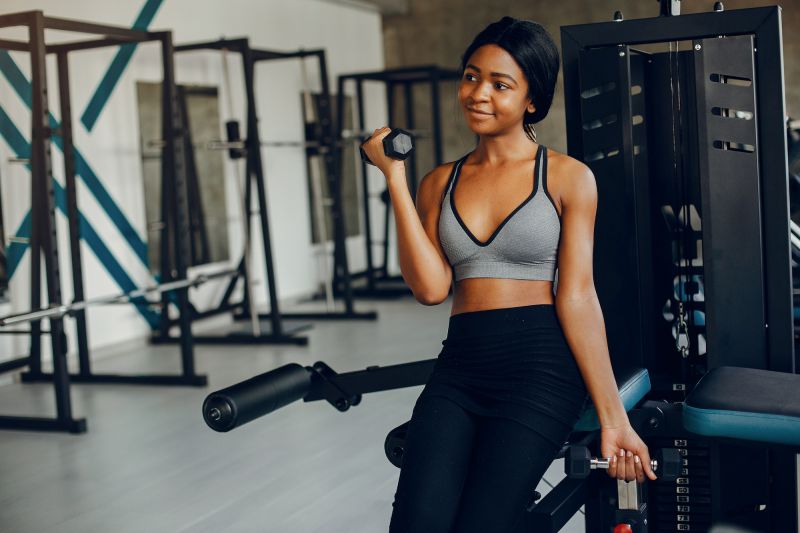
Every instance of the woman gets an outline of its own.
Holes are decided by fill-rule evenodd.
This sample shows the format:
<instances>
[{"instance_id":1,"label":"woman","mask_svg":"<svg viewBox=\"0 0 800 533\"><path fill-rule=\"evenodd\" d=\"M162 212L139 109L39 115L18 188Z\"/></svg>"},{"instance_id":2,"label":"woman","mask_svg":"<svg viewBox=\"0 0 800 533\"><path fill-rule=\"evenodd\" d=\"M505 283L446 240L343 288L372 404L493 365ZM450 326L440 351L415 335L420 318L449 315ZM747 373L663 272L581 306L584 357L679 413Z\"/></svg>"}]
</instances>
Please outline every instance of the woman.
<instances>
[{"instance_id":1,"label":"woman","mask_svg":"<svg viewBox=\"0 0 800 533\"><path fill-rule=\"evenodd\" d=\"M428 306L444 302L454 279L453 303L447 336L431 377L413 408L390 527L391 533L509 532L519 520L538 483L576 423L590 395L601 423L601 454L613 458L607 475L623 480L655 479L647 448L631 426L619 396L608 353L603 319L592 278L592 253L597 194L592 172L581 162L537 144L533 125L548 115L560 66L557 48L545 28L535 23L506 17L484 29L464 52L458 98L468 127L480 137L476 148L458 161L437 167L421 181L415 207L408 191L404 163L384 156L381 141L390 129L378 129L363 148L386 177L396 218L401 271L417 300ZM557 267L559 274L556 295L553 286Z\"/></svg>"}]
</instances>

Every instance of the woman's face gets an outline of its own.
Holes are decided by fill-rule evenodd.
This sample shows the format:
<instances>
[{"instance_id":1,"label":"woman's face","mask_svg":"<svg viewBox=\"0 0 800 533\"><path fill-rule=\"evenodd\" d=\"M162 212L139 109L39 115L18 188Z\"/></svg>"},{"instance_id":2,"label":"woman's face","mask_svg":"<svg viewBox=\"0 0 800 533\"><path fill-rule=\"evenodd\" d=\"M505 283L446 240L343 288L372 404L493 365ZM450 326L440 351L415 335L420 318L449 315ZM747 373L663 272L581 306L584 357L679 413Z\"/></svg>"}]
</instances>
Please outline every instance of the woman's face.
<instances>
[{"instance_id":1,"label":"woman's face","mask_svg":"<svg viewBox=\"0 0 800 533\"><path fill-rule=\"evenodd\" d=\"M497 45L484 45L477 49L468 60L459 88L459 101L469 128L477 134L495 135L522 128L521 124L526 112L533 112L535 108L528 95L528 83L521 69L509 53Z\"/></svg>"}]
</instances>

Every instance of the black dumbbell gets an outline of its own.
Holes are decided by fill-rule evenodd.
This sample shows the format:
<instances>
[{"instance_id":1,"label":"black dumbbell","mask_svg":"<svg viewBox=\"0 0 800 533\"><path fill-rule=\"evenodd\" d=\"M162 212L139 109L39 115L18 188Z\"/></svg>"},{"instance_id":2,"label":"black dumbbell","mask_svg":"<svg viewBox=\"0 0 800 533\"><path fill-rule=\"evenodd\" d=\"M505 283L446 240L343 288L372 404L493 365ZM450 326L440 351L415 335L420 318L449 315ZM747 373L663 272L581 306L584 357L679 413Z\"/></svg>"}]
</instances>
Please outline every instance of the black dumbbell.
<instances>
[{"instance_id":1,"label":"black dumbbell","mask_svg":"<svg viewBox=\"0 0 800 533\"><path fill-rule=\"evenodd\" d=\"M398 128L394 128L383 140L384 152L387 156L397 160L405 160L410 156L414 149L414 140L412 134L407 131ZM360 149L361 159L367 164L374 165L369 159L364 150L362 142Z\"/></svg>"},{"instance_id":2,"label":"black dumbbell","mask_svg":"<svg viewBox=\"0 0 800 533\"><path fill-rule=\"evenodd\" d=\"M582 479L587 477L592 469L609 469L609 459L592 458L587 447L583 446L570 446L565 455L564 460L565 474L569 477ZM677 448L661 448L656 451L651 460L651 467L656 474L659 481L674 482L679 476L681 472L682 460Z\"/></svg>"}]
</instances>

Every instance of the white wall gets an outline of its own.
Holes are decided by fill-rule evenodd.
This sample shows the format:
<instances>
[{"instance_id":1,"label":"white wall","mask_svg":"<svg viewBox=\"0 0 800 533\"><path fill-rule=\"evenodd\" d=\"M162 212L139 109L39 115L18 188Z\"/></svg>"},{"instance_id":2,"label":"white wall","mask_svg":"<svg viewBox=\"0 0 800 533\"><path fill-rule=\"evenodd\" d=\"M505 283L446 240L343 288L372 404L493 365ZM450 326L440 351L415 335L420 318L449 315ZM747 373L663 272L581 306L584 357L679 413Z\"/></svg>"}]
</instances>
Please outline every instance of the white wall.
<instances>
[{"instance_id":1,"label":"white wall","mask_svg":"<svg viewBox=\"0 0 800 533\"><path fill-rule=\"evenodd\" d=\"M380 69L384 66L380 14L357 5L337 4L316 0L243 0L225 3L211 0L164 0L149 29L172 29L175 43L213 40L220 37L248 37L253 47L280 50L325 48L332 91L339 73ZM91 132L80 123L81 115L118 49L110 48L71 53L71 84L75 143L141 238L146 238L141 170L138 117L135 85L138 80L159 81L161 76L158 44L140 45ZM276 148L263 150L266 176L273 252L280 300L293 299L312 293L320 284L310 235L304 151L300 148ZM298 61L262 63L256 69L256 92L262 140L301 139L303 135L300 104L301 73ZM48 15L130 27L146 0L124 2L33 0L4 0L0 12L7 13L39 9ZM79 178L79 207L136 285L152 284L149 274L90 191ZM95 307L88 311L91 347L97 347L148 336L149 326L131 306ZM6 235L14 233L30 205L29 172L24 166L6 162L14 154L7 143L0 138L0 167ZM216 85L224 91L220 54L213 52L201 52L176 56L177 82ZM119 292L119 288L84 242L82 246L86 297L94 297ZM30 111L4 77L0 75L0 104L29 142L30 138ZM11 303L0 306L0 314L29 310L29 256L27 252L11 281ZM235 169L227 162L229 230L232 258L241 254L241 233L236 219L239 209L232 181ZM58 215L63 301L72 300L66 223L62 214ZM240 64L235 54L229 55L236 118L244 125L245 113ZM254 276L262 282L255 290L262 307L266 308L266 282L259 236L254 234ZM0 361L26 353L28 344L26 337L0 338ZM219 297L224 281L206 286L191 296L199 307ZM53 115L59 119L55 62L51 56L48 67L50 105ZM385 116L382 91L376 91L367 104L370 120L383 120ZM353 270L364 265L362 243L355 239L348 242ZM61 151L52 146L55 178L64 184ZM11 57L30 80L30 65L26 54L13 52ZM47 32L51 42L80 39L82 35ZM221 120L230 119L226 95L220 94ZM0 38L25 38L18 29L0 30ZM319 87L314 62L309 61L311 84ZM67 320L71 349L75 346L71 320Z\"/></svg>"}]
</instances>

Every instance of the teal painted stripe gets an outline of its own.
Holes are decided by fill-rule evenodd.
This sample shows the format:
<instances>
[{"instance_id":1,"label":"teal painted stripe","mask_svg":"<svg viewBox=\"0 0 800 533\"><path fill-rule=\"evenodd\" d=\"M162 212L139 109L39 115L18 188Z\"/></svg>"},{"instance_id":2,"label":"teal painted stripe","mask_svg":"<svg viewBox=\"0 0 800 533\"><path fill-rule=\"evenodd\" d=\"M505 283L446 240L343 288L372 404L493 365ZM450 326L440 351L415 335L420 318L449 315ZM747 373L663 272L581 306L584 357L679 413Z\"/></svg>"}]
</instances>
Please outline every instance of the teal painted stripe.
<instances>
[{"instance_id":1,"label":"teal painted stripe","mask_svg":"<svg viewBox=\"0 0 800 533\"><path fill-rule=\"evenodd\" d=\"M102 183L78 149L74 147L75 157L76 174L81 177L85 184L130 246L143 265L148 266L147 245L130 223L122 211L105 188ZM31 98L32 88L30 83L10 56L7 51L0 51L0 70L6 77L21 99L31 108L32 104ZM58 128L59 123L51 113L48 118L50 127L54 129ZM55 135L52 142L63 151L63 139Z\"/></svg>"},{"instance_id":2,"label":"teal painted stripe","mask_svg":"<svg viewBox=\"0 0 800 533\"><path fill-rule=\"evenodd\" d=\"M0 70L7 79L12 87L18 95L25 103L30 110L32 107L32 91L31 84L11 57L8 51L4 50L0 50Z\"/></svg>"},{"instance_id":3,"label":"teal painted stripe","mask_svg":"<svg viewBox=\"0 0 800 533\"><path fill-rule=\"evenodd\" d=\"M75 163L75 172L83 181L87 188L93 195L140 261L145 267L149 266L147 243L143 240L111 196L79 150L74 147ZM63 152L63 139L59 136L53 137L53 141Z\"/></svg>"},{"instance_id":4,"label":"teal painted stripe","mask_svg":"<svg viewBox=\"0 0 800 533\"><path fill-rule=\"evenodd\" d=\"M84 215L79 212L79 234L93 252L101 264L123 292L129 292L138 289L136 285L103 242ZM160 316L147 307L143 297L132 301L139 312L148 323L152 329L157 328L160 320ZM57 181L52 179L57 207L67 216L66 191Z\"/></svg>"},{"instance_id":5,"label":"teal painted stripe","mask_svg":"<svg viewBox=\"0 0 800 533\"><path fill-rule=\"evenodd\" d=\"M137 288L135 284L127 274L82 213L79 213L79 230L81 237L89 246L111 277L124 292L128 292ZM10 119L4 109L0 105L0 133L17 156L21 158L28 158L30 154L30 145ZM27 245L16 243L12 243L7 249L7 269L9 280L17 268L24 255ZM142 300L135 306L152 328L156 328L159 321L159 315L143 305ZM57 181L52 179L57 206L66 215L66 198L65 191ZM15 235L21 237L30 237L30 210L25 216Z\"/></svg>"},{"instance_id":6,"label":"teal painted stripe","mask_svg":"<svg viewBox=\"0 0 800 533\"><path fill-rule=\"evenodd\" d=\"M30 146L6 113L4 109L0 105L0 134L7 142L17 157L27 159L30 157ZM6 250L7 265L6 265L8 280L12 277L27 248L27 244L12 242L7 245ZM29 210L25 215L20 225L14 234L14 236L26 239L29 238L31 225L30 214Z\"/></svg>"},{"instance_id":7,"label":"teal painted stripe","mask_svg":"<svg viewBox=\"0 0 800 533\"><path fill-rule=\"evenodd\" d=\"M141 239L77 148L75 150L76 172L83 180L96 199L131 247L136 255L145 266L149 265L146 243ZM82 121L88 130L92 129L100 112L107 102L111 92L121 76L135 49L135 45L126 45L121 48L100 84L82 117ZM6 50L0 52L0 69L19 96L31 108L31 85ZM147 29L164 0L147 0L133 25L134 29ZM21 259L27 246L21 243L11 243L7 248L10 262L13 258L18 263ZM17 233L18 237L28 237L24 230L29 234L30 215L26 214ZM56 128L59 122L50 114L49 119L51 127ZM54 137L54 142L63 151L63 141L58 137ZM126 59L121 49L131 48ZM9 279L13 274L13 270L9 270ZM89 125L87 118L91 120Z\"/></svg>"},{"instance_id":8,"label":"teal painted stripe","mask_svg":"<svg viewBox=\"0 0 800 533\"><path fill-rule=\"evenodd\" d=\"M81 121L88 132L92 130L121 76L131 59L138 44L127 44L121 46L89 102L81 118ZM146 30L152 21L164 0L147 0L132 27L133 29Z\"/></svg>"}]
</instances>

